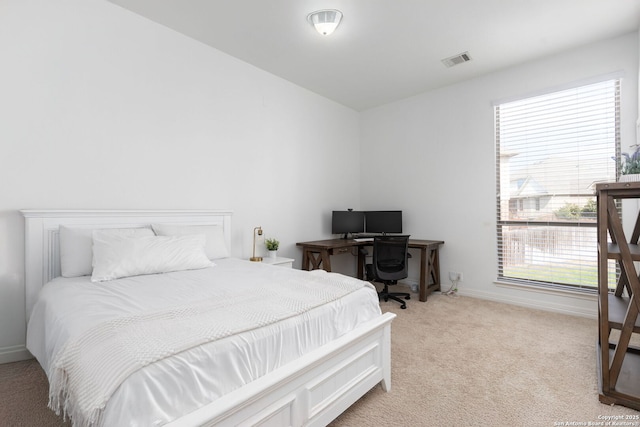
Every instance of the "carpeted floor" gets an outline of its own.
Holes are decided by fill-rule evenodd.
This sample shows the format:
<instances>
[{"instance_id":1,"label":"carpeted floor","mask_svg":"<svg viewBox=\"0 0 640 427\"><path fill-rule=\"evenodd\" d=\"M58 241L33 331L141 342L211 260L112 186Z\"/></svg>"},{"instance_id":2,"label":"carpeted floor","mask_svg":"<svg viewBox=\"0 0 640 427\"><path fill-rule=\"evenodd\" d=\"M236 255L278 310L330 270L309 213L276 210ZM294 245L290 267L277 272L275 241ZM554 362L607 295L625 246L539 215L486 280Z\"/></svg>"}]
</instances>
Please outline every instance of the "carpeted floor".
<instances>
[{"instance_id":1,"label":"carpeted floor","mask_svg":"<svg viewBox=\"0 0 640 427\"><path fill-rule=\"evenodd\" d=\"M48 396L48 383L44 372L35 360L29 360L7 364L0 365L0 426L13 427L27 427L70 426L70 423L63 423L61 417L57 417L55 413L47 408Z\"/></svg>"},{"instance_id":2,"label":"carpeted floor","mask_svg":"<svg viewBox=\"0 0 640 427\"><path fill-rule=\"evenodd\" d=\"M418 302L415 293L406 310L400 310L395 302L381 302L383 309L398 314L392 325L392 390L385 394L378 385L332 423L331 427L390 426L531 426L595 425L607 416L638 417L640 412L620 406L608 406L598 402L595 347L597 333L597 320L579 318L459 296L432 295L426 303ZM37 362L31 361L0 365L0 426L67 426L47 408L47 380ZM640 420L632 419L628 425L640 426Z\"/></svg>"},{"instance_id":3,"label":"carpeted floor","mask_svg":"<svg viewBox=\"0 0 640 427\"><path fill-rule=\"evenodd\" d=\"M595 425L609 415L638 417L640 413L631 409L619 406L612 407L599 403L596 366L597 321L458 296L433 295L426 304L413 301L406 311L390 303L380 303L384 309L398 314L392 326L392 391L386 394L377 386L332 423L332 427L376 425L381 426L546 426L573 425Z\"/></svg>"}]
</instances>

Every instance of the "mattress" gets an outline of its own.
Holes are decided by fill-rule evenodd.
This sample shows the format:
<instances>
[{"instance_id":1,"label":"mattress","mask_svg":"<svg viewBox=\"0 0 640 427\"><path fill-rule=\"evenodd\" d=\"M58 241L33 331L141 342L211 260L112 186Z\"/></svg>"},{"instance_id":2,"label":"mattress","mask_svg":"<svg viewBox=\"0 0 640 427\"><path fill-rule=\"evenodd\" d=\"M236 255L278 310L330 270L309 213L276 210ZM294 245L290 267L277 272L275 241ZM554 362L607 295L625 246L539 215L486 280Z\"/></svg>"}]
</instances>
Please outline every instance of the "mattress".
<instances>
[{"instance_id":1,"label":"mattress","mask_svg":"<svg viewBox=\"0 0 640 427\"><path fill-rule=\"evenodd\" d=\"M363 281L363 287L341 298L322 305L295 317L288 318L267 326L217 340L158 361L130 375L112 395L103 413L103 425L136 426L162 425L194 410L246 384L345 334L361 324L381 315L376 290L368 283ZM27 346L49 376L51 363L66 341L101 323L117 318L164 309L203 297L230 298L239 292L258 287L271 287L301 271L228 258L216 260L216 265L210 268L161 274L130 277L105 283L91 283L89 277L56 278L44 286L31 314L27 334Z\"/></svg>"}]
</instances>

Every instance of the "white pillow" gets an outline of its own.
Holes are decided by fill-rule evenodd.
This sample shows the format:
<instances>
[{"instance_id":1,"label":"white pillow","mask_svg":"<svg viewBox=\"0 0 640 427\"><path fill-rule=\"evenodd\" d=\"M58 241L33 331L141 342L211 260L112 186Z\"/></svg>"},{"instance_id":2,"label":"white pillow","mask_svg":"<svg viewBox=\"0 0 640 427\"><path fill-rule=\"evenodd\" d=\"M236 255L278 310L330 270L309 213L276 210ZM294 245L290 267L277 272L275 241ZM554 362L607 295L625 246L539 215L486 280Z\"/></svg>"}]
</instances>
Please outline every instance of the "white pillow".
<instances>
[{"instance_id":1,"label":"white pillow","mask_svg":"<svg viewBox=\"0 0 640 427\"><path fill-rule=\"evenodd\" d=\"M204 268L215 265L207 257L204 251L205 241L205 235L171 236L127 237L97 230L93 234L93 272L91 282L97 282L138 275Z\"/></svg>"},{"instance_id":2,"label":"white pillow","mask_svg":"<svg viewBox=\"0 0 640 427\"><path fill-rule=\"evenodd\" d=\"M223 227L219 225L185 225L163 224L152 224L153 231L159 236L178 236L198 234L204 234L206 237L206 242L205 251L210 260L229 257L229 253L226 244Z\"/></svg>"},{"instance_id":3,"label":"white pillow","mask_svg":"<svg viewBox=\"0 0 640 427\"><path fill-rule=\"evenodd\" d=\"M92 249L93 241L92 237L94 229L90 228L69 227L61 225L59 230L61 271L62 277L74 277L92 275L92 260L93 256ZM107 232L123 236L133 237L154 236L155 234L151 228L116 228L112 229L102 229Z\"/></svg>"}]
</instances>

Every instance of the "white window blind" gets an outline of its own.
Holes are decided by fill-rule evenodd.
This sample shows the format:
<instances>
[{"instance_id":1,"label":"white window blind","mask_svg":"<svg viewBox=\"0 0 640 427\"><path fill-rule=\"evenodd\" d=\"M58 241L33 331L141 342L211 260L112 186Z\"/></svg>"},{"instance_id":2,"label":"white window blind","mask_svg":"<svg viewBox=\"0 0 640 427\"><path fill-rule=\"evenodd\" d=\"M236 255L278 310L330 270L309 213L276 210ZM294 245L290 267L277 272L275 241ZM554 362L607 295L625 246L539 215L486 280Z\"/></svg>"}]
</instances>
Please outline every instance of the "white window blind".
<instances>
[{"instance_id":1,"label":"white window blind","mask_svg":"<svg viewBox=\"0 0 640 427\"><path fill-rule=\"evenodd\" d=\"M597 182L615 181L620 148L619 133L619 105L620 81L615 79L497 105L495 109L496 141L498 279L550 286L597 287L596 213L594 187ZM615 274L615 264L611 263L610 274Z\"/></svg>"}]
</instances>

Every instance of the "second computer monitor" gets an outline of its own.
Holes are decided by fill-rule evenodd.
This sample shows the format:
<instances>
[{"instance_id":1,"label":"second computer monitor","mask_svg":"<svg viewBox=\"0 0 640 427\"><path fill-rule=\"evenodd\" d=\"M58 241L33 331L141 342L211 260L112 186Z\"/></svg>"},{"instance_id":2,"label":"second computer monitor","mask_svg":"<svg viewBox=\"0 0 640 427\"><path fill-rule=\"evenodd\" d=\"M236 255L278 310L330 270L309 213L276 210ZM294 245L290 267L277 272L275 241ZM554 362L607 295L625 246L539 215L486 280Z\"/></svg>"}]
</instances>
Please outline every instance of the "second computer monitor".
<instances>
[{"instance_id":1,"label":"second computer monitor","mask_svg":"<svg viewBox=\"0 0 640 427\"><path fill-rule=\"evenodd\" d=\"M402 211L396 210L394 211L365 211L365 228L367 233L403 233L402 224Z\"/></svg>"}]
</instances>

